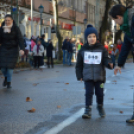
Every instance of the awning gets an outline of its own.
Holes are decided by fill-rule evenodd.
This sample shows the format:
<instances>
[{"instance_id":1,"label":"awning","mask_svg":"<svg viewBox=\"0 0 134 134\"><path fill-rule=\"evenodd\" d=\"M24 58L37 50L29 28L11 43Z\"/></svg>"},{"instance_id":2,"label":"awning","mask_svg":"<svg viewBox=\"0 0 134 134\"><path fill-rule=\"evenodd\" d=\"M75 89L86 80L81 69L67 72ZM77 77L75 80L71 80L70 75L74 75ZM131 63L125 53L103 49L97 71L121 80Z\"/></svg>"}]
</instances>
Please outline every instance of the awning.
<instances>
[{"instance_id":1,"label":"awning","mask_svg":"<svg viewBox=\"0 0 134 134\"><path fill-rule=\"evenodd\" d=\"M31 16L31 10L27 8L21 7L19 7L19 11L20 10L28 16ZM47 21L51 18L53 18L53 15L45 14L47 13L42 13L42 18L43 20L47 20ZM40 12L38 12L33 10L33 17L41 18L40 17Z\"/></svg>"}]
</instances>

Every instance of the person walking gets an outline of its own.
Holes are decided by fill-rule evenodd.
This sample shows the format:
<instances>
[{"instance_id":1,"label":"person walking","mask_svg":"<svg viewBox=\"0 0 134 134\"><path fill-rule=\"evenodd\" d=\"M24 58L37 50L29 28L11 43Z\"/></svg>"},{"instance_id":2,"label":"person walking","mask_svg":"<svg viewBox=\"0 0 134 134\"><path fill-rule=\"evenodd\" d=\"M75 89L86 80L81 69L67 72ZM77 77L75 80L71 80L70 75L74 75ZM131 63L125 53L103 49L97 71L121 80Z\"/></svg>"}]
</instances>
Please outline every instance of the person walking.
<instances>
[{"instance_id":1,"label":"person walking","mask_svg":"<svg viewBox=\"0 0 134 134\"><path fill-rule=\"evenodd\" d=\"M44 49L44 51L45 51L48 43L46 42L45 41L45 35L43 34L39 40L40 40L42 45L43 45ZM46 56L43 51L42 60L40 61L41 63L40 64L40 68L45 68L44 63L44 57Z\"/></svg>"},{"instance_id":2,"label":"person walking","mask_svg":"<svg viewBox=\"0 0 134 134\"><path fill-rule=\"evenodd\" d=\"M11 88L11 83L13 72L14 69L18 59L19 55L19 53L22 57L24 54L25 47L23 37L18 26L17 26L15 22L10 14L7 14L5 17L5 19L0 29L0 61L0 66L3 76L4 74L4 79L3 86L6 87L6 85L8 89Z\"/></svg>"},{"instance_id":3,"label":"person walking","mask_svg":"<svg viewBox=\"0 0 134 134\"><path fill-rule=\"evenodd\" d=\"M51 64L52 69L54 67L52 54L53 48L54 50L53 45L51 39L48 40L48 45L46 49L47 51L47 64L49 69L50 67L50 62ZM51 59L51 63L50 61Z\"/></svg>"}]
</instances>

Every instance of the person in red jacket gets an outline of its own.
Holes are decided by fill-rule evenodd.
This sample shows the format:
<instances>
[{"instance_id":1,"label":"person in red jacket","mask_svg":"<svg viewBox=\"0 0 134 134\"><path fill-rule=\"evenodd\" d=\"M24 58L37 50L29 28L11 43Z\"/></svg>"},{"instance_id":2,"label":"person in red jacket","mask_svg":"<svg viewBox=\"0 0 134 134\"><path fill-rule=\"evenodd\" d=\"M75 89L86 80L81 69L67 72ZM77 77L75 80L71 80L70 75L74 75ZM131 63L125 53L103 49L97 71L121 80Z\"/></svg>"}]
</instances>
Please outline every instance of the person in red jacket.
<instances>
[{"instance_id":1,"label":"person in red jacket","mask_svg":"<svg viewBox=\"0 0 134 134\"><path fill-rule=\"evenodd\" d=\"M120 54L121 51L122 43L120 39L117 41L117 47L119 51Z\"/></svg>"},{"instance_id":2,"label":"person in red jacket","mask_svg":"<svg viewBox=\"0 0 134 134\"><path fill-rule=\"evenodd\" d=\"M105 47L108 52L108 44L106 40L104 43L104 49Z\"/></svg>"}]
</instances>

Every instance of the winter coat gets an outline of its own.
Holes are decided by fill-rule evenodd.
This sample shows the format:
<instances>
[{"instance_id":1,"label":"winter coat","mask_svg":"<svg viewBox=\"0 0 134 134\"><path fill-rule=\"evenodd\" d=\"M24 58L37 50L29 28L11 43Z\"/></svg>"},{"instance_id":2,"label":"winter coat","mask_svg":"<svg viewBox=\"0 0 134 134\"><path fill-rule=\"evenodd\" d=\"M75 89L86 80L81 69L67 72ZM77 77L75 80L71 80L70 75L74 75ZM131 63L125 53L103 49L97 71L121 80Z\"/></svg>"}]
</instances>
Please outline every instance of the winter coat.
<instances>
[{"instance_id":1,"label":"winter coat","mask_svg":"<svg viewBox=\"0 0 134 134\"><path fill-rule=\"evenodd\" d=\"M83 79L83 81L87 81L91 80L96 81L101 81L105 82L106 78L106 75L105 66L109 68L110 70L110 67L108 63L112 63L112 60L108 57L108 53L107 50L100 44L98 43L92 46L87 45L89 44L85 44L78 53L77 61L76 66L76 76L78 80Z\"/></svg>"},{"instance_id":2,"label":"winter coat","mask_svg":"<svg viewBox=\"0 0 134 134\"><path fill-rule=\"evenodd\" d=\"M35 45L33 49L33 55L36 56L43 56L44 50L44 49L43 45L40 45L38 54L37 51L37 45Z\"/></svg>"},{"instance_id":3,"label":"winter coat","mask_svg":"<svg viewBox=\"0 0 134 134\"><path fill-rule=\"evenodd\" d=\"M66 38L63 43L62 50L67 50L68 48L68 43Z\"/></svg>"},{"instance_id":4,"label":"winter coat","mask_svg":"<svg viewBox=\"0 0 134 134\"><path fill-rule=\"evenodd\" d=\"M68 52L71 52L72 54L73 50L73 44L70 42L68 42Z\"/></svg>"},{"instance_id":5,"label":"winter coat","mask_svg":"<svg viewBox=\"0 0 134 134\"><path fill-rule=\"evenodd\" d=\"M31 51L33 51L33 49L36 44L32 39L31 41Z\"/></svg>"},{"instance_id":6,"label":"winter coat","mask_svg":"<svg viewBox=\"0 0 134 134\"><path fill-rule=\"evenodd\" d=\"M41 39L40 37L41 43L44 47L45 50L47 46L47 44L42 37Z\"/></svg>"},{"instance_id":7,"label":"winter coat","mask_svg":"<svg viewBox=\"0 0 134 134\"><path fill-rule=\"evenodd\" d=\"M19 55L19 48L24 51L25 49L24 41L21 33L19 28L15 23L13 20L13 25L11 29L11 33L4 33L3 26L5 26L5 22L3 22L1 27L0 30L0 45L1 43L0 50L0 68L5 68L14 69L15 66L17 62Z\"/></svg>"},{"instance_id":8,"label":"winter coat","mask_svg":"<svg viewBox=\"0 0 134 134\"><path fill-rule=\"evenodd\" d=\"M53 44L51 43L49 43L46 49L47 51L47 57L52 57L52 51L54 48L53 49Z\"/></svg>"}]
</instances>

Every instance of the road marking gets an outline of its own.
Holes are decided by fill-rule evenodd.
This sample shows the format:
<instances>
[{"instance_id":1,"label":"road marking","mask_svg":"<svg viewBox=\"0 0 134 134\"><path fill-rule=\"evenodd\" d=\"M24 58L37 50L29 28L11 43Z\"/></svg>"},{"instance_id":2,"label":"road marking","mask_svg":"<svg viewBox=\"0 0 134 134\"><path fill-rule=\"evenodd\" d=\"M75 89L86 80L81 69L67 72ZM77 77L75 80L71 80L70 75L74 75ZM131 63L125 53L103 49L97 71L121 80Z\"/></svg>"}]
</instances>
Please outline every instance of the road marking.
<instances>
[{"instance_id":1,"label":"road marking","mask_svg":"<svg viewBox=\"0 0 134 134\"><path fill-rule=\"evenodd\" d=\"M59 124L46 132L43 134L56 134L63 130L64 128L70 125L78 119L84 112L84 108L81 109L76 113L72 115L72 116L68 118L64 121Z\"/></svg>"},{"instance_id":2,"label":"road marking","mask_svg":"<svg viewBox=\"0 0 134 134\"><path fill-rule=\"evenodd\" d=\"M111 83L111 81L106 81L106 83Z\"/></svg>"}]
</instances>

